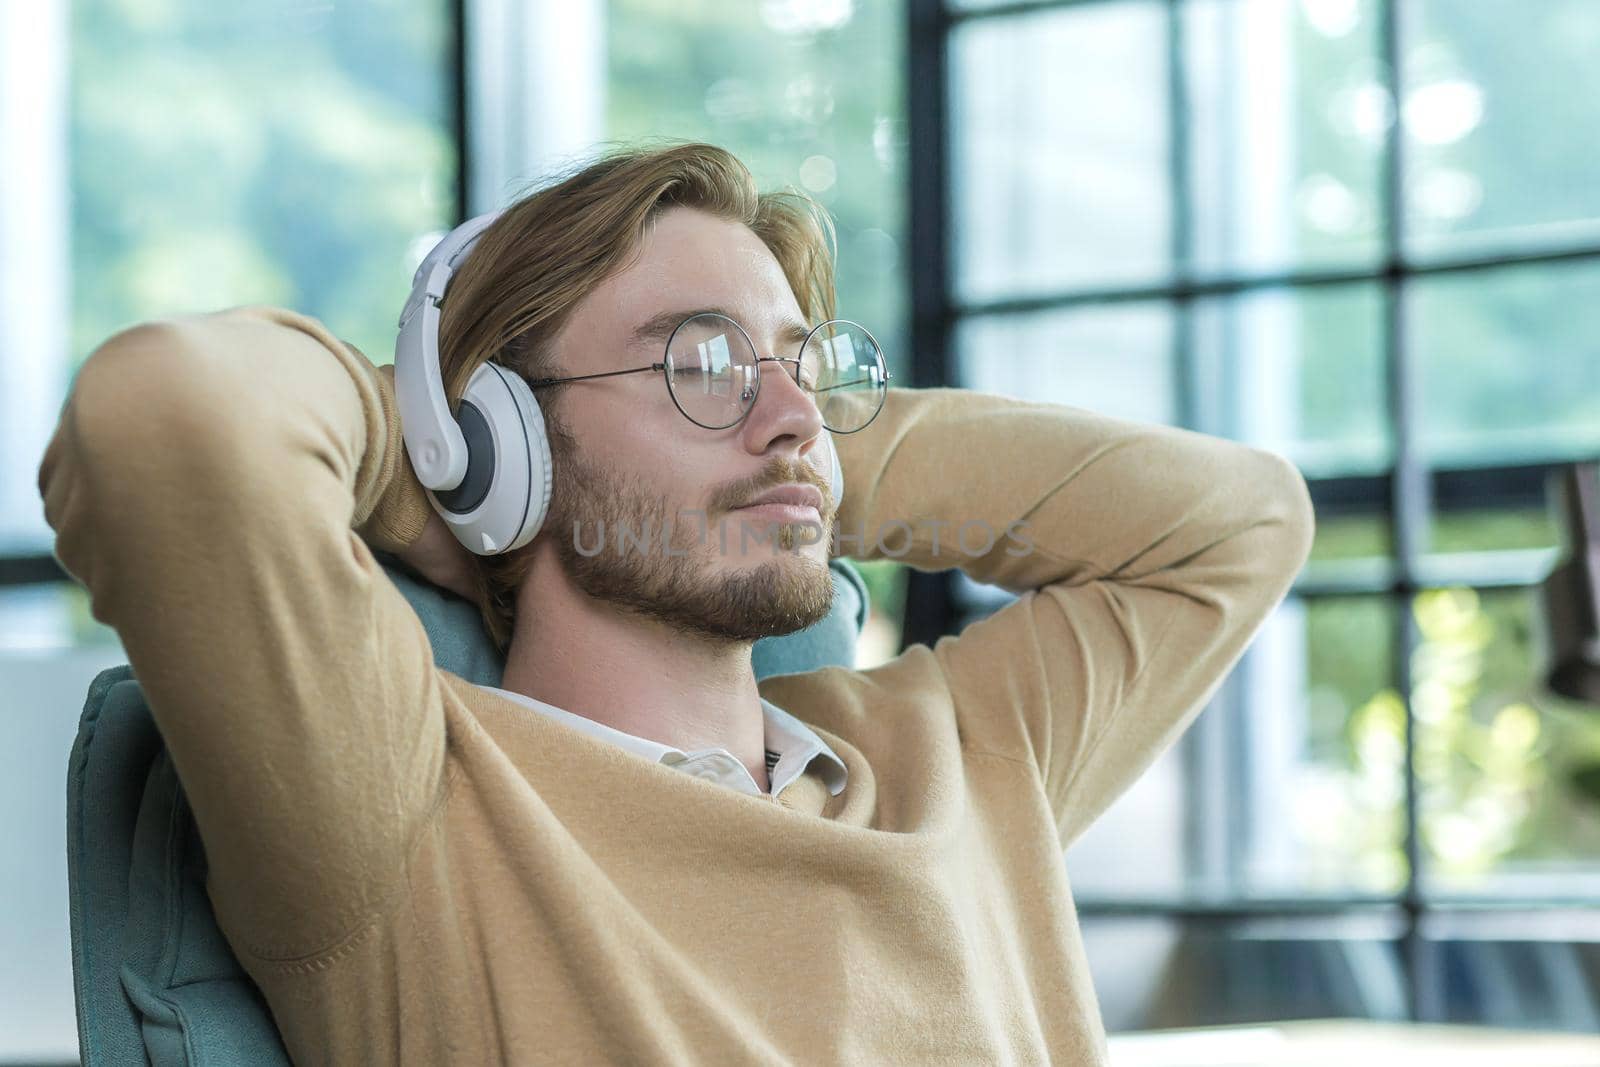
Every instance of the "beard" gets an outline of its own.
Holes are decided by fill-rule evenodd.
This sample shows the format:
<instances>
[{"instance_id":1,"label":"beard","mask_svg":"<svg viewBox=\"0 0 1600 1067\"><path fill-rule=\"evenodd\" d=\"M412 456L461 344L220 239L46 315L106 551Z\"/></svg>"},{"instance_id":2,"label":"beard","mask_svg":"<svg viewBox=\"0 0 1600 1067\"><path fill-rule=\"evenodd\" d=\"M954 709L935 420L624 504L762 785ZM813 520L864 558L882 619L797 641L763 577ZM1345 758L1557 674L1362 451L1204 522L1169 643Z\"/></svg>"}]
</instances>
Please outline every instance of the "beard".
<instances>
[{"instance_id":1,"label":"beard","mask_svg":"<svg viewBox=\"0 0 1600 1067\"><path fill-rule=\"evenodd\" d=\"M731 573L719 571L716 558L722 544L717 525L723 516L713 508L703 517L676 517L665 495L650 492L642 477L625 478L602 466L588 463L570 447L554 458L560 489L551 500L549 524L564 569L581 592L639 616L660 621L680 631L713 641L750 641L797 632L823 619L830 611L835 590L829 567L794 550L804 530L789 523L769 533L770 541L755 542L763 561ZM726 539L731 546L739 546L740 536L736 532ZM808 480L792 466L793 480Z\"/></svg>"}]
</instances>

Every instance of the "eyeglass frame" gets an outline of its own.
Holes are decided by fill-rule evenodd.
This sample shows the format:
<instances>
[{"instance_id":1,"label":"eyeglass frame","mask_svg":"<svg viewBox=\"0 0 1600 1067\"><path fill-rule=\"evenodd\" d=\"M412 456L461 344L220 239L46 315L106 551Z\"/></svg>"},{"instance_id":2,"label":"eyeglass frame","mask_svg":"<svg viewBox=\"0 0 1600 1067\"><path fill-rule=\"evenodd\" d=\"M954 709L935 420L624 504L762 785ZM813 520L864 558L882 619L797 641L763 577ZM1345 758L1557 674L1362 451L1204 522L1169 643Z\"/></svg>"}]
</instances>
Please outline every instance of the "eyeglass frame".
<instances>
[{"instance_id":1,"label":"eyeglass frame","mask_svg":"<svg viewBox=\"0 0 1600 1067\"><path fill-rule=\"evenodd\" d=\"M816 403L817 390L805 386L800 380L800 357L755 356L754 365L756 369L754 393L739 417L725 426L707 427L685 411L671 385L668 362L664 361L630 369L558 378L531 379L527 383L530 389L577 381L659 370L674 405L692 424L710 430L723 430L739 425L753 410L758 399L763 376L760 372L760 364L765 362L794 363L793 377L797 385ZM802 355L816 331L831 324L842 323L861 330L873 344L877 361L883 372L883 387L885 395L892 377L877 340L864 326L851 320L829 319L810 329L800 345ZM688 316L673 329L664 346L666 355L670 358L671 346L679 331L690 322L700 318L720 318L731 324L744 338L752 353L756 353L756 346L740 323L725 314L707 311ZM882 410L884 400L880 397L880 403L869 419L855 430L839 431L823 425L832 433L849 434L859 432L871 424ZM831 386L827 389L837 389L843 386Z\"/></svg>"}]
</instances>

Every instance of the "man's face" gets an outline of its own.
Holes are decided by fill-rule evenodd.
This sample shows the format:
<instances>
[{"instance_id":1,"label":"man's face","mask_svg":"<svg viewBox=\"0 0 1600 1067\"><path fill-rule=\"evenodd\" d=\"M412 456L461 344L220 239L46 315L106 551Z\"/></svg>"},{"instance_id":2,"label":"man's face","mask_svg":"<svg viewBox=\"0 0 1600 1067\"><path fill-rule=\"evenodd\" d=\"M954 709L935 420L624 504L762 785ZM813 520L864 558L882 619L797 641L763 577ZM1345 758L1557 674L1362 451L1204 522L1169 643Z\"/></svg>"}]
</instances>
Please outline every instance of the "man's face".
<instances>
[{"instance_id":1,"label":"man's face","mask_svg":"<svg viewBox=\"0 0 1600 1067\"><path fill-rule=\"evenodd\" d=\"M795 632L823 618L830 608L834 585L826 563L835 508L829 489L830 464L820 415L810 396L793 380L793 363L762 363L758 399L741 423L717 431L690 422L675 406L660 372L631 374L564 385L561 418L575 440L571 449L555 443L553 497L544 536L553 538L565 570L585 594L707 638L743 641ZM664 360L665 335L634 340L636 328L664 314L719 309L743 326L760 355L796 356L800 345L788 335L806 324L777 259L748 227L690 209L672 208L647 228L636 259L589 294L574 311L553 347L562 376L630 369ZM767 489L796 482L821 490L820 530L736 510Z\"/></svg>"}]
</instances>

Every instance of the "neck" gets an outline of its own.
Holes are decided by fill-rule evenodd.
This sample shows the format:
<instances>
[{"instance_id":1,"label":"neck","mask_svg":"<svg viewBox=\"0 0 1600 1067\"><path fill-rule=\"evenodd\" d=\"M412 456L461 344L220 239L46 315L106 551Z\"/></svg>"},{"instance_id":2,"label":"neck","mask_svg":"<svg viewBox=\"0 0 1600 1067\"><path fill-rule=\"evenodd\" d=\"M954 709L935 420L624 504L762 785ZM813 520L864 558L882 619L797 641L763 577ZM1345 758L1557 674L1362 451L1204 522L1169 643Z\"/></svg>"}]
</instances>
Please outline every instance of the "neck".
<instances>
[{"instance_id":1,"label":"neck","mask_svg":"<svg viewBox=\"0 0 1600 1067\"><path fill-rule=\"evenodd\" d=\"M553 553L541 550L517 594L516 623L500 688L520 693L627 733L686 751L722 747L742 762L763 792L770 790L765 761L765 723L751 661L752 641L711 640L592 598L574 586Z\"/></svg>"}]
</instances>

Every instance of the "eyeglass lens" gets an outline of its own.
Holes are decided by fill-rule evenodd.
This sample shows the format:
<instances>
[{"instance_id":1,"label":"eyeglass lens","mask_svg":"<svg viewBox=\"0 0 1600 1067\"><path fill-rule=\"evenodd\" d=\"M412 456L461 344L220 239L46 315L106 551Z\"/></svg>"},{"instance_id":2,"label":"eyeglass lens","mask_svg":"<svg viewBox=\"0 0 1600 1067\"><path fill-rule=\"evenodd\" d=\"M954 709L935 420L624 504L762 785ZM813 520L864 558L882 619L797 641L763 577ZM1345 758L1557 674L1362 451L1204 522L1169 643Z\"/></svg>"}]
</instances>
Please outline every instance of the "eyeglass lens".
<instances>
[{"instance_id":1,"label":"eyeglass lens","mask_svg":"<svg viewBox=\"0 0 1600 1067\"><path fill-rule=\"evenodd\" d=\"M693 422L715 430L737 424L755 400L760 363L748 336L731 318L709 313L690 317L676 329L669 340L666 356L668 384L677 405ZM798 352L783 353L786 370L813 395L825 425L832 433L848 433L861 429L875 417L884 402L887 385L880 349L866 329L848 320L831 320L813 330Z\"/></svg>"}]
</instances>

